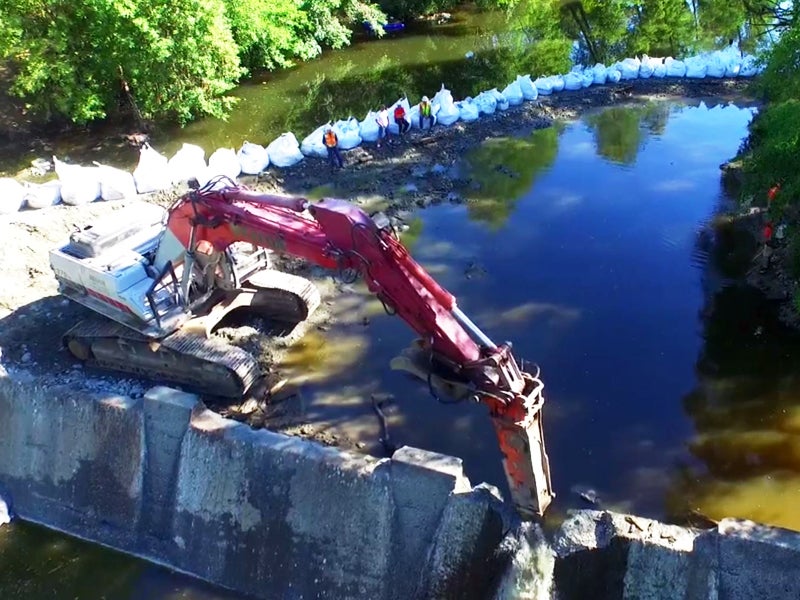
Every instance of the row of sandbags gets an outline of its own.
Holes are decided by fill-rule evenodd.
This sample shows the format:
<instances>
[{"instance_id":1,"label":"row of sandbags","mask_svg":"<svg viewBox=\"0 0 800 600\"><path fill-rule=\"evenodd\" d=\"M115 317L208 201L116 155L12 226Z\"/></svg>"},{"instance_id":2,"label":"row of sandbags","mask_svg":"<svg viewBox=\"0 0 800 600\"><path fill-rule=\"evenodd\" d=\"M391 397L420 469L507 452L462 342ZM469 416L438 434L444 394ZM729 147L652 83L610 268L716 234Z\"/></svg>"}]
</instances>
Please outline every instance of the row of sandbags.
<instances>
[{"instance_id":1,"label":"row of sandbags","mask_svg":"<svg viewBox=\"0 0 800 600\"><path fill-rule=\"evenodd\" d=\"M575 67L568 74L537 78L534 82L540 95L546 95L564 90L576 90L594 85L602 85L608 83L616 83L623 80L673 77L699 79L708 77L713 78L754 77L761 69L753 55L742 55L738 49L732 45L723 50L698 55L682 60L677 60L671 57L657 58L647 56L628 58L608 66L599 63L592 67Z\"/></svg>"},{"instance_id":2,"label":"row of sandbags","mask_svg":"<svg viewBox=\"0 0 800 600\"><path fill-rule=\"evenodd\" d=\"M221 148L213 152L206 163L204 150L199 146L186 143L169 159L148 145L142 147L138 164L133 173L117 168L95 162L93 167L70 164L53 157L54 170L58 178L42 184L17 181L11 178L0 178L0 214L15 212L23 208L40 209L60 203L71 205L85 204L97 200L115 200L168 189L175 185L195 178L202 186L219 174L234 179L241 174L258 174L272 164L286 167L299 159L291 153L293 134L284 134L266 148L246 141L238 151L228 148Z\"/></svg>"},{"instance_id":3,"label":"row of sandbags","mask_svg":"<svg viewBox=\"0 0 800 600\"><path fill-rule=\"evenodd\" d=\"M59 179L42 184L20 183L10 178L0 178L0 214L15 212L24 207L38 209L62 202L73 205L88 203L98 199L111 200L164 190L194 177L202 186L219 174L234 179L241 174L258 174L270 166L287 167L297 164L307 156L326 157L327 151L322 140L325 129L331 125L336 132L340 149L349 150L360 145L377 141L379 133L375 111L370 111L361 122L353 117L320 126L299 143L293 132L284 133L265 147L245 141L240 149L219 148L205 161L205 151L199 146L186 143L169 159L148 145L142 146L139 162L133 173L97 163L90 167L67 164L54 157L55 171ZM687 77L692 78L753 77L760 69L753 56L742 54L732 45L725 49L680 60L644 56L624 59L609 66L597 64L592 67L576 67L568 73L532 79L530 75L519 76L501 91L496 88L456 101L444 84L431 100L434 124L449 126L458 121L473 122L481 116L504 110L544 95L639 78ZM419 128L419 106L411 106L405 96L389 107L389 133L400 133L394 118L394 107L402 104L412 128Z\"/></svg>"}]
</instances>

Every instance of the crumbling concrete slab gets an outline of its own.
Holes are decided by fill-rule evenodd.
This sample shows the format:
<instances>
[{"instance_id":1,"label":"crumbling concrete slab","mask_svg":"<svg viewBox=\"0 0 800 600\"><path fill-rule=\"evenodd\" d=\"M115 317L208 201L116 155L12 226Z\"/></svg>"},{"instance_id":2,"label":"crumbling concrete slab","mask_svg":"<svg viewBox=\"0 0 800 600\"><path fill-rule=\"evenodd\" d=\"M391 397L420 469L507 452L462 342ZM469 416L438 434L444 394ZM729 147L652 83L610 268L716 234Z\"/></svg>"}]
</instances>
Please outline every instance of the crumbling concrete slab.
<instances>
[{"instance_id":1,"label":"crumbling concrete slab","mask_svg":"<svg viewBox=\"0 0 800 600\"><path fill-rule=\"evenodd\" d=\"M119 396L72 397L68 389L46 389L0 376L0 481L14 498L20 517L145 558L256 598L382 599L473 598L476 590L489 590L494 573L483 568L497 563L492 553L503 537L502 502L485 488L472 489L457 458L401 447L392 459L379 460L264 430L257 431L207 410L195 396L166 388L153 388L139 401Z\"/></svg>"},{"instance_id":2,"label":"crumbling concrete slab","mask_svg":"<svg viewBox=\"0 0 800 600\"><path fill-rule=\"evenodd\" d=\"M661 523L653 520L602 511L578 511L562 525L554 537L553 547L557 557L554 572L558 599L584 598L639 600L739 600L758 598L783 599L800 598L800 533L756 524L746 520L724 519L717 528L704 531Z\"/></svg>"}]
</instances>

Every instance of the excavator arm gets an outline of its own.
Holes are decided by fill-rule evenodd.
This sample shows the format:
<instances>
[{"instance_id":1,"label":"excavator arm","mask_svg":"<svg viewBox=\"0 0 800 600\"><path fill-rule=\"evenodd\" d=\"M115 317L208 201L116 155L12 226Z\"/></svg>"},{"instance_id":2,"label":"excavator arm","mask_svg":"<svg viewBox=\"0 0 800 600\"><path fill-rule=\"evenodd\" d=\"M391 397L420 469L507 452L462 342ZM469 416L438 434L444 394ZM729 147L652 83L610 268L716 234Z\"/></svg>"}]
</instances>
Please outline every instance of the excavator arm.
<instances>
[{"instance_id":1,"label":"excavator arm","mask_svg":"<svg viewBox=\"0 0 800 600\"><path fill-rule=\"evenodd\" d=\"M387 219L373 218L349 202L329 198L313 203L303 198L266 195L235 186L220 188L212 182L202 189L191 191L171 208L166 229L156 256L156 267L194 260L199 250L222 252L232 243L242 241L300 258L329 269L361 274L370 292L379 298L388 312L402 318L420 337L417 351L405 356L403 367L426 380L433 391L433 379L459 382L456 388L487 405L493 421L513 502L523 519L542 515L554 497L542 429L543 384L538 376L523 372L512 354L510 343L495 344L460 310L453 295L443 288L413 259L395 235Z\"/></svg>"}]
</instances>

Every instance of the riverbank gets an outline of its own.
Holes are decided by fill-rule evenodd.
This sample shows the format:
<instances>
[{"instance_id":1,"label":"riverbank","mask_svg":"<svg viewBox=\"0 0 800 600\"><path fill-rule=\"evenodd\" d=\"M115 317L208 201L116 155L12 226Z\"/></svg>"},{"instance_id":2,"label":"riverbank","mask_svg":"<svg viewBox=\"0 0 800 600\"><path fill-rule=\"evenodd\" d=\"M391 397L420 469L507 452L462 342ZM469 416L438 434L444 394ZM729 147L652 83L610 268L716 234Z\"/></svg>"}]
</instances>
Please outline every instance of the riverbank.
<instances>
[{"instance_id":1,"label":"riverbank","mask_svg":"<svg viewBox=\"0 0 800 600\"><path fill-rule=\"evenodd\" d=\"M713 98L718 102L752 102L745 95L747 80L659 80L649 79L560 93L486 116L473 123L435 128L432 133L413 131L404 142L395 138L381 148L365 144L345 154L345 169L332 171L322 159L310 158L289 169L270 168L262 177L242 177L242 182L257 190L312 196L329 195L349 199L368 211L385 210L399 230L407 228L414 209L442 202L463 202L477 183L464 156L486 139L504 136L523 136L533 130L548 127L559 121L576 119L586 112L606 107L680 98ZM27 210L2 218L0 232L9 255L18 258L0 265L0 276L7 285L0 290L0 358L15 379L33 377L46 384L66 382L93 391L125 392L140 397L148 383L137 379L82 372L66 352L58 350L60 335L89 312L59 296L48 263L47 251L67 238L74 224L82 225L140 200L97 202L82 206L56 206L37 211ZM289 335L275 335L262 323L247 323L220 329L217 335L256 354L271 383L283 379L288 368L281 365L303 334L326 331L334 327L369 335L370 310L361 291L331 280L326 272L292 259L283 268L312 279L319 287L324 301L315 314ZM210 402L221 414L248 422L253 427L275 429L326 443L361 450L356 442L329 434L324 427L316 427L303 410L302 393L292 384L268 402L264 397L248 398L236 406ZM177 190L145 196L148 200L168 207L183 190ZM503 174L514 178L513 170L503 169Z\"/></svg>"},{"instance_id":2,"label":"riverbank","mask_svg":"<svg viewBox=\"0 0 800 600\"><path fill-rule=\"evenodd\" d=\"M473 184L465 159L468 153L488 138L525 136L534 130L552 126L555 122L576 120L590 111L612 106L633 105L671 99L704 99L723 104L735 101L743 105L757 105L757 100L747 94L750 81L741 79L710 80L666 79L637 79L614 84L596 86L576 91L564 91L484 116L472 123L459 122L449 127L437 127L431 132L412 129L404 142L392 136L389 143L377 148L372 144L364 144L343 154L346 163L342 170L331 170L323 159L307 158L296 166L280 170L270 168L265 176L252 184L256 188L290 194L324 193L347 198L379 196L385 199L388 210L392 212L446 201L463 202L466 190Z\"/></svg>"}]
</instances>

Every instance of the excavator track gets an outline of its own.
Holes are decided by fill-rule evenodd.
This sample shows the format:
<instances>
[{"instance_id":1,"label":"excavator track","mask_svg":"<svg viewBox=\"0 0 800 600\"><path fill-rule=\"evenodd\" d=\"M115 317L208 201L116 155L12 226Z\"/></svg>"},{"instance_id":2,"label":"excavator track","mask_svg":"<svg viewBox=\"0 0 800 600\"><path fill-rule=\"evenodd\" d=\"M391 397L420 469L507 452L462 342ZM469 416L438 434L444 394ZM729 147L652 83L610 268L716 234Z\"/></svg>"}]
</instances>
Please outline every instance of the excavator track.
<instances>
[{"instance_id":1,"label":"excavator track","mask_svg":"<svg viewBox=\"0 0 800 600\"><path fill-rule=\"evenodd\" d=\"M320 304L319 291L313 283L301 277L277 271L264 271L254 276L231 302L218 305L207 315L196 319L203 325L199 328L191 327L191 320L181 329L161 339L150 338L126 326L102 317L93 317L80 322L64 334L63 343L73 355L87 365L179 385L197 393L229 398L241 398L262 375L255 357L244 350L208 335L215 325L233 310L246 310L261 317L284 323L299 323L309 317Z\"/></svg>"},{"instance_id":2,"label":"excavator track","mask_svg":"<svg viewBox=\"0 0 800 600\"><path fill-rule=\"evenodd\" d=\"M80 322L64 334L63 340L70 352L89 366L121 372L181 385L198 393L234 398L241 397L260 376L260 369L253 356L241 349L213 338L206 338L201 335L178 331L160 340L151 339L121 324L100 318L92 318Z\"/></svg>"}]
</instances>

